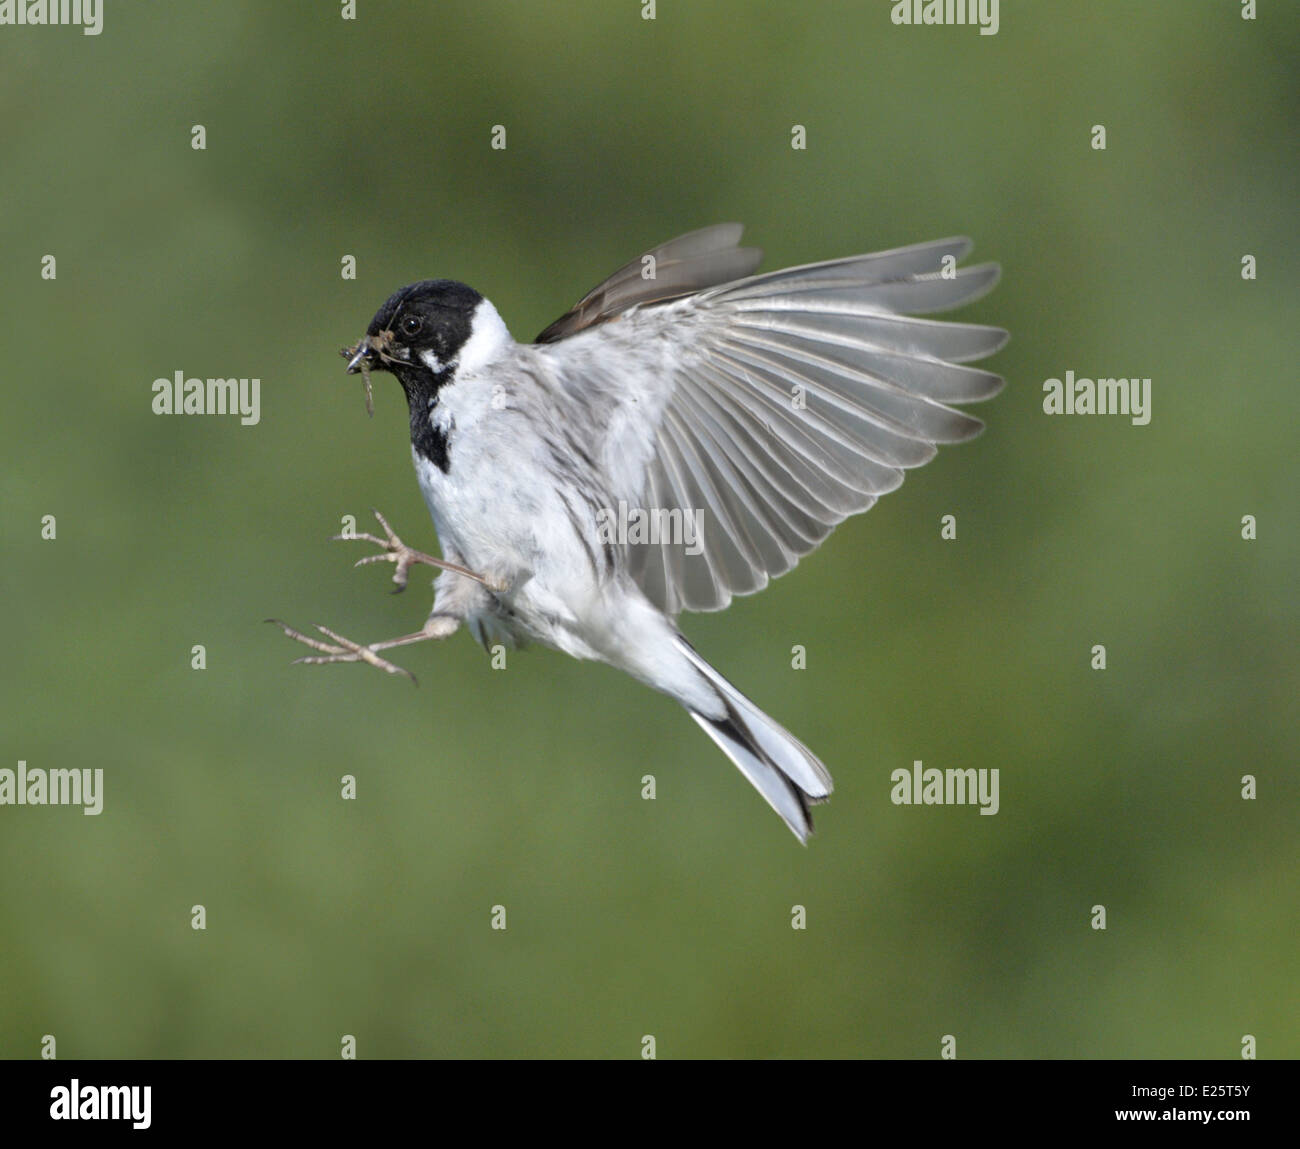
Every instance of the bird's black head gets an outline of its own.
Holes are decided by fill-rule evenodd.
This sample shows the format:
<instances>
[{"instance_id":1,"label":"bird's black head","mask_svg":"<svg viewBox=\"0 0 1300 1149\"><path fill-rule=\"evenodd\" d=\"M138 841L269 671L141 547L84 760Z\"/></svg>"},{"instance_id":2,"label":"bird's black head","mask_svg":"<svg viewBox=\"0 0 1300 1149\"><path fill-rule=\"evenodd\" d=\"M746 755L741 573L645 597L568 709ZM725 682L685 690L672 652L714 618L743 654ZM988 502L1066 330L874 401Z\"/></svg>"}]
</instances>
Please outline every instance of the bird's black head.
<instances>
[{"instance_id":1,"label":"bird's black head","mask_svg":"<svg viewBox=\"0 0 1300 1149\"><path fill-rule=\"evenodd\" d=\"M448 468L449 435L454 420L441 420L436 413L440 390L461 375L482 371L493 364L514 345L508 330L491 303L470 287L451 280L425 280L400 289L387 300L370 323L366 336L352 347L343 349L350 373L360 372L365 376L367 411L371 410L370 370L385 370L395 375L404 389L408 405L412 443L415 451L446 472Z\"/></svg>"},{"instance_id":2,"label":"bird's black head","mask_svg":"<svg viewBox=\"0 0 1300 1149\"><path fill-rule=\"evenodd\" d=\"M394 293L375 314L362 341L342 352L348 359L349 374L365 369L390 371L401 383L409 400L435 396L438 389L453 376L461 350L473 334L475 313L483 299L476 290L452 280L426 280L405 287Z\"/></svg>"}]
</instances>

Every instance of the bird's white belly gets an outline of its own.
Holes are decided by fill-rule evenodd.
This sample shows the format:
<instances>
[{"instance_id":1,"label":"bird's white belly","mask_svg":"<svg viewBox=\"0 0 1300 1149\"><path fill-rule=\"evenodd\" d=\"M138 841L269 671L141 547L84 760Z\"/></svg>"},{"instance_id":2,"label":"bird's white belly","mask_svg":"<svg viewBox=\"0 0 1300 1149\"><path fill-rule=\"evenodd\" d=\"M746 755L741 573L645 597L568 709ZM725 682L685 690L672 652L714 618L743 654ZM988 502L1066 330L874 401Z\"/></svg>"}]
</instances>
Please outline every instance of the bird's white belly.
<instances>
[{"instance_id":1,"label":"bird's white belly","mask_svg":"<svg viewBox=\"0 0 1300 1149\"><path fill-rule=\"evenodd\" d=\"M521 481L507 461L464 453L457 458L455 442L451 443L452 463L447 474L417 454L414 459L419 483L445 555L508 589L491 594L491 605L478 621L486 634L503 631L507 636L540 642L581 658L602 658L583 635L593 610L599 614L603 592L586 554L552 492Z\"/></svg>"}]
</instances>

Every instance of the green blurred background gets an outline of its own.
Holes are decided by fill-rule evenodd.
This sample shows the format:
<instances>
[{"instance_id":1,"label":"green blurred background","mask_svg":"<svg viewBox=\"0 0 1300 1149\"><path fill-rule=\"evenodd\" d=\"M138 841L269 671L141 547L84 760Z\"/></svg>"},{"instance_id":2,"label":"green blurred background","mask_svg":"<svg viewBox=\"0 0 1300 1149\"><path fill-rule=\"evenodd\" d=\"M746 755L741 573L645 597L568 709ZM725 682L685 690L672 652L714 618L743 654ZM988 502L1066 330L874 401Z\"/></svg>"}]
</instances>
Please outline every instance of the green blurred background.
<instances>
[{"instance_id":1,"label":"green blurred background","mask_svg":"<svg viewBox=\"0 0 1300 1149\"><path fill-rule=\"evenodd\" d=\"M2 766L104 768L105 812L0 806L0 1056L32 1058L50 1033L61 1057L337 1057L345 1033L363 1057L636 1057L651 1033L660 1057L936 1057L947 1033L962 1057L1236 1057L1248 1033L1264 1058L1300 1056L1296 738L1296 16L1273 3L1247 23L1235 2L1002 4L1000 32L893 26L887 2L659 4L648 22L640 2L416 4L361 0L351 23L334 3L209 3L108 4L100 37L69 28L0 28L0 322L5 338ZM623 260L676 233L734 217L773 267L964 233L1005 270L997 292L954 317L1005 325L1013 341L991 364L1009 379L978 441L948 451L763 594L682 624L709 660L825 758L838 786L805 850L675 705L610 670L530 649L497 672L467 636L402 653L420 687L358 667L290 667L299 650L261 620L320 621L366 641L414 629L430 604L426 574L402 597L331 533L378 505L413 546L436 545L411 469L401 391L379 376L373 422L337 355L394 287L427 275L464 279L493 299L518 338L529 338ZM1041 383L1064 372L1153 378L1153 422L1044 416ZM892 806L889 773L919 758L928 766L1001 769L1001 812ZM262 379L262 422L154 416L150 383L175 373ZM958 540L939 539L943 514L958 516ZM1089 669L1093 644L1107 645L1108 669ZM1242 281L1242 255L1258 257L1258 281ZM1242 775L1258 777L1259 799L1241 800Z\"/></svg>"}]
</instances>

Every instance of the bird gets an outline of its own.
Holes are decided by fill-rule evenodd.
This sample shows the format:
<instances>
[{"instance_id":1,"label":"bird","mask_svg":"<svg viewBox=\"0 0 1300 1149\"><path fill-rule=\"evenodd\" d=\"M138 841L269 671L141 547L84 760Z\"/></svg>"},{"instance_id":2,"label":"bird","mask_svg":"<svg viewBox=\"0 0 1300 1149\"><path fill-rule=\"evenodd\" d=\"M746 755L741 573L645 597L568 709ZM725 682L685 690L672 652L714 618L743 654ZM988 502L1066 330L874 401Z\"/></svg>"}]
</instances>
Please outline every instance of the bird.
<instances>
[{"instance_id":1,"label":"bird","mask_svg":"<svg viewBox=\"0 0 1300 1149\"><path fill-rule=\"evenodd\" d=\"M439 568L431 612L418 631L365 645L317 623L318 638L271 618L292 639L318 652L297 661L316 664L357 662L414 678L384 653L412 643L448 638L463 625L486 650L537 643L580 659L605 663L678 701L805 845L814 830L810 807L830 799L832 776L816 755L709 664L677 627L682 612L718 611L790 570L844 519L868 509L945 444L970 440L984 424L955 405L987 400L1004 386L1000 375L966 365L999 351L1009 336L1003 328L919 318L968 303L992 289L1001 273L994 263L958 267L973 243L957 237L759 273L760 250L742 245L740 223L704 227L661 244L618 269L530 342L516 342L495 306L475 289L451 279L421 280L395 291L375 313L362 340L343 349L349 374L362 373L371 411L371 371L393 374L406 396L414 471L439 539L441 557L408 547L377 510L382 536L365 531L341 536L379 546L356 565L391 561L398 592L416 564Z\"/></svg>"}]
</instances>

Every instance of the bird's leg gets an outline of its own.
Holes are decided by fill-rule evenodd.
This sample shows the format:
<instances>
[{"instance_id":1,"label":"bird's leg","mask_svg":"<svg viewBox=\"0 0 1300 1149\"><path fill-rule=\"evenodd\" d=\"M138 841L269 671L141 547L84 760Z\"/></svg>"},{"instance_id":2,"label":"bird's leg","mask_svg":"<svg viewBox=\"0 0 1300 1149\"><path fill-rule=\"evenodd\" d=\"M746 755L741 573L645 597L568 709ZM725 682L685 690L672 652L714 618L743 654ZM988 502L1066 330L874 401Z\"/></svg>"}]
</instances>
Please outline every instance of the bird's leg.
<instances>
[{"instance_id":1,"label":"bird's leg","mask_svg":"<svg viewBox=\"0 0 1300 1149\"><path fill-rule=\"evenodd\" d=\"M406 587L409 568L413 565L423 564L450 571L476 581L492 589L498 589L490 579L458 564L423 553L407 546L395 533L386 519L378 510L373 510L374 515L385 532L386 539L367 533L332 536L336 540L350 541L357 540L369 541L384 549L380 553L364 557L356 562L356 566L367 565L378 562L393 562L397 565L392 578L396 588L393 593L400 593Z\"/></svg>"},{"instance_id":2,"label":"bird's leg","mask_svg":"<svg viewBox=\"0 0 1300 1149\"><path fill-rule=\"evenodd\" d=\"M388 640L369 644L357 643L320 624L314 627L324 638L308 635L277 619L267 619L293 639L320 653L299 658L295 663L318 664L363 662L391 674L401 674L416 682L414 674L380 656L379 652L423 641L447 638L458 629L472 596L485 594L482 588L502 590L500 582L479 574L457 563L431 556L409 547L398 537L382 514L375 509L374 515L386 534L384 538L366 533L333 536L340 540L364 539L384 549L379 554L362 557L355 566L387 561L396 563L393 579L397 593L406 588L409 567L418 564L431 565L461 578L453 578L445 587L439 579L439 590L433 610L420 630Z\"/></svg>"},{"instance_id":3,"label":"bird's leg","mask_svg":"<svg viewBox=\"0 0 1300 1149\"><path fill-rule=\"evenodd\" d=\"M315 624L317 630L331 642L307 635L277 619L266 620L280 627L286 635L322 654L298 658L294 663L317 664L363 662L392 674L401 674L416 682L415 675L379 656L377 652L422 641L443 639L454 633L460 625L460 619L452 615L434 612L419 631L392 639L364 645L356 643L319 624Z\"/></svg>"}]
</instances>

